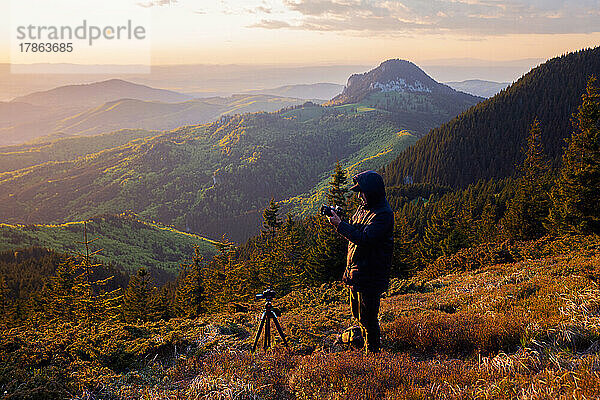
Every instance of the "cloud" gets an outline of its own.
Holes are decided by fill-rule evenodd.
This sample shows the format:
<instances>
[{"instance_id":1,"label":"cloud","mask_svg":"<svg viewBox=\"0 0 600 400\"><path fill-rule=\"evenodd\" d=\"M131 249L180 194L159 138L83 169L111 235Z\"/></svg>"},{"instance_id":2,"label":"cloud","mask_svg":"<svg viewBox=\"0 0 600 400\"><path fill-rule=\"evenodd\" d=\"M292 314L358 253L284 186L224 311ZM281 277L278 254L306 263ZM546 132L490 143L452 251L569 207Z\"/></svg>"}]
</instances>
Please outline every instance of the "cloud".
<instances>
[{"instance_id":1,"label":"cloud","mask_svg":"<svg viewBox=\"0 0 600 400\"><path fill-rule=\"evenodd\" d=\"M588 33L600 31L600 0L399 0L283 0L283 5L297 16L295 20L263 20L251 26L255 28L272 29L287 29L321 31L369 31L387 34L430 34L455 33L478 36L533 33L542 34L567 33Z\"/></svg>"},{"instance_id":2,"label":"cloud","mask_svg":"<svg viewBox=\"0 0 600 400\"><path fill-rule=\"evenodd\" d=\"M257 8L256 6L256 11L269 14L272 12L272 9L264 6L258 6Z\"/></svg>"},{"instance_id":3,"label":"cloud","mask_svg":"<svg viewBox=\"0 0 600 400\"><path fill-rule=\"evenodd\" d=\"M177 0L149 0L151 1L143 2L138 2L137 5L146 8L155 7L159 7L167 5L171 5L176 3L179 1Z\"/></svg>"},{"instance_id":4,"label":"cloud","mask_svg":"<svg viewBox=\"0 0 600 400\"><path fill-rule=\"evenodd\" d=\"M272 8L271 8L264 6L261 5L254 8L246 8L245 11L246 13L253 14L263 13L266 14L270 14L273 12Z\"/></svg>"},{"instance_id":5,"label":"cloud","mask_svg":"<svg viewBox=\"0 0 600 400\"><path fill-rule=\"evenodd\" d=\"M347 14L351 12L357 4L353 1L318 0L307 0L293 1L287 0L283 2L288 6L288 9L299 12L304 15L317 16L327 14Z\"/></svg>"},{"instance_id":6,"label":"cloud","mask_svg":"<svg viewBox=\"0 0 600 400\"><path fill-rule=\"evenodd\" d=\"M292 25L287 22L278 20L264 20L264 19L259 22L248 26L248 27L252 28L275 29L290 28L295 29Z\"/></svg>"}]
</instances>

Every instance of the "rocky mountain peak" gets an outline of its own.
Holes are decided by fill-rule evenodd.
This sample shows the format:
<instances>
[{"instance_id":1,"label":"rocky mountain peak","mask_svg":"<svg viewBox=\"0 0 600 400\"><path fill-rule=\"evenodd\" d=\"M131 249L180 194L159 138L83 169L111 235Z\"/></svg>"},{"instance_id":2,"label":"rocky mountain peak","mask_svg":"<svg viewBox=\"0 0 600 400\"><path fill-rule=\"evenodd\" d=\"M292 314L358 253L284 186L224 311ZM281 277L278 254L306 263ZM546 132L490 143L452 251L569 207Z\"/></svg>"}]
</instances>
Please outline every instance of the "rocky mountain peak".
<instances>
[{"instance_id":1,"label":"rocky mountain peak","mask_svg":"<svg viewBox=\"0 0 600 400\"><path fill-rule=\"evenodd\" d=\"M453 90L445 85L438 83L412 62L406 60L396 59L392 59L384 62L374 69L370 71L360 74L355 74L350 77L344 91L339 95L332 99L331 104L342 104L360 101L370 93L378 91L384 92L433 93L448 92Z\"/></svg>"}]
</instances>

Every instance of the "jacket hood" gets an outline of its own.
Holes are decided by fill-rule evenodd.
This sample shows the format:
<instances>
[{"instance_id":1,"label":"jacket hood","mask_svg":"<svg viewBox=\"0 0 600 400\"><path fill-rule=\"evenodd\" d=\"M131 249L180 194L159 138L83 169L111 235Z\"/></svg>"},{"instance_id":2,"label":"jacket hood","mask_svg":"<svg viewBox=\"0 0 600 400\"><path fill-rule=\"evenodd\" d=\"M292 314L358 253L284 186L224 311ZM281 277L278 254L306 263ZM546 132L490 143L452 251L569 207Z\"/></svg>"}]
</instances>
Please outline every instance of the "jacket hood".
<instances>
[{"instance_id":1,"label":"jacket hood","mask_svg":"<svg viewBox=\"0 0 600 400\"><path fill-rule=\"evenodd\" d=\"M377 206L385 200L385 187L383 179L376 171L364 171L354 176L353 181L360 187L360 191L364 192L367 202L366 208L373 208Z\"/></svg>"}]
</instances>

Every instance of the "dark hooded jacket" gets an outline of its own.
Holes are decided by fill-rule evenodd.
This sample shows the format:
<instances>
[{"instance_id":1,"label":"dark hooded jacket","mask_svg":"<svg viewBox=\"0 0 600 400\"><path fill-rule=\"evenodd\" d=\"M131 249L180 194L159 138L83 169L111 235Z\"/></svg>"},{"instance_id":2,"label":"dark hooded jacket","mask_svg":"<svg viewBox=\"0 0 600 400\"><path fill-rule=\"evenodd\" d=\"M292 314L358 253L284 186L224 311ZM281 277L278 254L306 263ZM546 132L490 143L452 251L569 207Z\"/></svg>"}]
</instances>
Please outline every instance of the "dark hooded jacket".
<instances>
[{"instance_id":1,"label":"dark hooded jacket","mask_svg":"<svg viewBox=\"0 0 600 400\"><path fill-rule=\"evenodd\" d=\"M382 177L374 171L366 171L354 176L354 182L360 187L360 191L364 192L366 199L366 205L360 206L349 223L341 222L336 230L348 240L347 266L342 279L344 283L359 292L383 293L388 287L393 248L393 233L394 219L393 212L385 197L385 189Z\"/></svg>"}]
</instances>

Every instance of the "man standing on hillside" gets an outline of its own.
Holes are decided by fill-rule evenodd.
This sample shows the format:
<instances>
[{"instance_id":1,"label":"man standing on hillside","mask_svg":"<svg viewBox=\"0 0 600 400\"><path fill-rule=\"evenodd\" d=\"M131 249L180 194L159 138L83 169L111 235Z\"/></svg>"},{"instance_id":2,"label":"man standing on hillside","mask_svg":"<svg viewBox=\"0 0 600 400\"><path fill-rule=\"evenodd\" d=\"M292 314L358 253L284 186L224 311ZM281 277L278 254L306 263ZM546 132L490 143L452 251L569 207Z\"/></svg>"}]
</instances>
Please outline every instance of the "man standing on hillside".
<instances>
[{"instance_id":1,"label":"man standing on hillside","mask_svg":"<svg viewBox=\"0 0 600 400\"><path fill-rule=\"evenodd\" d=\"M365 171L353 177L354 185L351 190L357 192L361 204L349 223L343 222L335 212L329 218L330 223L335 226L338 233L345 237L348 241L347 265L342 280L350 289L350 302L353 317L359 321L365 340L366 353L377 353L380 349L380 330L378 318L381 294L388 288L391 262L392 262L394 217L390 206L385 197L385 187L382 177L374 171Z\"/></svg>"}]
</instances>

